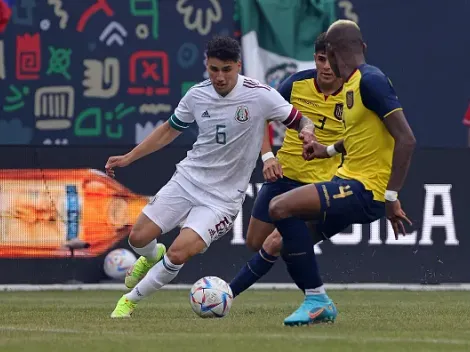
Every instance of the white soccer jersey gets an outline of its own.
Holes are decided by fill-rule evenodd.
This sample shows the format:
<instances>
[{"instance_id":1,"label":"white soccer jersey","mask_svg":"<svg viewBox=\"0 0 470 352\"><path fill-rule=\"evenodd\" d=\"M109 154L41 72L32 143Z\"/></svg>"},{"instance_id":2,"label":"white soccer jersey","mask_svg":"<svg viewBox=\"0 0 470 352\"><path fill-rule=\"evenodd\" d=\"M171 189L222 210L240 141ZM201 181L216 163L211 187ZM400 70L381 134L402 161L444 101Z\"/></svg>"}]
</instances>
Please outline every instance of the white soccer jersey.
<instances>
[{"instance_id":1,"label":"white soccer jersey","mask_svg":"<svg viewBox=\"0 0 470 352\"><path fill-rule=\"evenodd\" d=\"M299 120L301 114L274 89L255 80L239 75L237 83L233 90L225 97L220 96L215 90L209 80L196 85L187 92L180 102L174 113L169 120L172 127L179 130L184 130L195 121L199 129L198 137L191 150L187 152L187 157L177 164L177 170L193 183L210 193L226 201L238 203L242 201L261 149L266 121L271 120L283 122L287 127L292 126Z\"/></svg>"}]
</instances>

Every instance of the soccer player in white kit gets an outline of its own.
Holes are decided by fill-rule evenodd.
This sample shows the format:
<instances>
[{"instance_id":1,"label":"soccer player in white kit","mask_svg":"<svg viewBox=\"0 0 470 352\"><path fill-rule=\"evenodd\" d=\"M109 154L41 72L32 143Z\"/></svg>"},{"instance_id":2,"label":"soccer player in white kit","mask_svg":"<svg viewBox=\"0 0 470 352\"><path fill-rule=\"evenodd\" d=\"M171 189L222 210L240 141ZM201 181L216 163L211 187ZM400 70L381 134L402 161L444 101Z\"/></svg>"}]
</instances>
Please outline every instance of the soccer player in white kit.
<instances>
[{"instance_id":1,"label":"soccer player in white kit","mask_svg":"<svg viewBox=\"0 0 470 352\"><path fill-rule=\"evenodd\" d=\"M229 37L215 37L207 44L207 68L210 79L193 86L181 100L169 120L157 128L143 141L126 155L110 157L105 167L108 175L114 178L114 168L124 167L141 158L164 147L195 122L200 130L197 139L186 158L176 165L176 172L170 180L143 209L129 235L129 244L140 257L126 275L125 284L132 290L120 299L110 317L130 317L137 303L174 279L184 264L193 256L206 250L212 243L230 230L245 197L245 193L260 151L267 120L281 121L289 128L299 130L299 138L309 143L314 137L314 126L310 119L304 117L274 89L239 74L241 66L240 57L240 47L237 41ZM181 224L181 231L167 251L162 244L157 244L157 238Z\"/></svg>"}]
</instances>

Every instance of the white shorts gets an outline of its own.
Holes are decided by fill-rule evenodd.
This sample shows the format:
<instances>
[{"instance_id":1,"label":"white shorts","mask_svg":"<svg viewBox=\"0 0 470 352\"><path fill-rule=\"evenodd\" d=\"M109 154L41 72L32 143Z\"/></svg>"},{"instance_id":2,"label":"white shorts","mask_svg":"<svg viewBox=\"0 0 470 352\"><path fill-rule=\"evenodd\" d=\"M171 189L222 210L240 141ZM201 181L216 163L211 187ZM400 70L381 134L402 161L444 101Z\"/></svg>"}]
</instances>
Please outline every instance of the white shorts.
<instances>
[{"instance_id":1,"label":"white shorts","mask_svg":"<svg viewBox=\"0 0 470 352\"><path fill-rule=\"evenodd\" d=\"M161 228L162 233L166 233L179 226L182 228L188 227L195 231L204 241L208 248L212 242L229 232L240 209L241 205L236 207L228 207L225 202L190 182L182 175L176 172L170 180L150 201L142 210L145 215Z\"/></svg>"}]
</instances>

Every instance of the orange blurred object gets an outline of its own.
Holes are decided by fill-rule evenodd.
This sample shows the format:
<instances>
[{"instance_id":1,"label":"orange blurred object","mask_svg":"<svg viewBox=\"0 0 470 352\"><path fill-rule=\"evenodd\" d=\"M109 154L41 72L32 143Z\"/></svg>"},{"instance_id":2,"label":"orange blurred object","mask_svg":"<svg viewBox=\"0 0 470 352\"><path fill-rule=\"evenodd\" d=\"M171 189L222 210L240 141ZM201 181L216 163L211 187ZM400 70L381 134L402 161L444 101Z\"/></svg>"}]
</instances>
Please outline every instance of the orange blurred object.
<instances>
[{"instance_id":1,"label":"orange blurred object","mask_svg":"<svg viewBox=\"0 0 470 352\"><path fill-rule=\"evenodd\" d=\"M96 256L102 254L115 243L128 235L131 227L149 198L132 192L118 182L98 170L86 169L51 169L47 170L31 169L0 170L0 257L70 257L70 250L66 247L67 243L80 241L89 244L89 248L75 250L74 256Z\"/></svg>"}]
</instances>

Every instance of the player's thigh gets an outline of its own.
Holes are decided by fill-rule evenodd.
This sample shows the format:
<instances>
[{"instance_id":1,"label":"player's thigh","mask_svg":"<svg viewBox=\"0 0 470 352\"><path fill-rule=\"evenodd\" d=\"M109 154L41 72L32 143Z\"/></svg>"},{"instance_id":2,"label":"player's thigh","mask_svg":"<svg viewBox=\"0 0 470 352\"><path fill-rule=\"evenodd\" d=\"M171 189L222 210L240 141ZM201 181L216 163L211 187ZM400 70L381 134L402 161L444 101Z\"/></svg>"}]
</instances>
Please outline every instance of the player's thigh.
<instances>
[{"instance_id":1,"label":"player's thigh","mask_svg":"<svg viewBox=\"0 0 470 352\"><path fill-rule=\"evenodd\" d=\"M293 189L276 197L270 202L269 209L270 217L274 220L280 220L295 216L306 219L314 219L318 218L321 211L321 202L318 190L315 184L310 184Z\"/></svg>"},{"instance_id":2,"label":"player's thigh","mask_svg":"<svg viewBox=\"0 0 470 352\"><path fill-rule=\"evenodd\" d=\"M177 182L170 180L149 202L142 210L143 215L150 221L145 221L145 228L139 227L134 227L130 235L136 238L150 238L147 243L161 234L167 233L179 225L185 218L194 205L186 191Z\"/></svg>"},{"instance_id":3,"label":"player's thigh","mask_svg":"<svg viewBox=\"0 0 470 352\"><path fill-rule=\"evenodd\" d=\"M275 226L271 223L265 222L256 218L252 216L249 223L246 237L246 241L247 247L254 251L260 250L263 244L270 234L275 230Z\"/></svg>"},{"instance_id":4,"label":"player's thigh","mask_svg":"<svg viewBox=\"0 0 470 352\"><path fill-rule=\"evenodd\" d=\"M324 237L329 238L345 229L349 226L356 223L364 224L372 222L384 216L385 212L384 203L373 200L373 193L365 188L359 181L336 178L331 182L326 182L318 186L322 191L322 210L324 214L323 219L316 225L317 229Z\"/></svg>"},{"instance_id":5,"label":"player's thigh","mask_svg":"<svg viewBox=\"0 0 470 352\"><path fill-rule=\"evenodd\" d=\"M141 212L132 228L129 237L129 243L135 247L139 248L143 247L149 243L154 239L160 236L162 232L161 228L153 221L149 219L149 217L142 212Z\"/></svg>"},{"instance_id":6,"label":"player's thigh","mask_svg":"<svg viewBox=\"0 0 470 352\"><path fill-rule=\"evenodd\" d=\"M285 177L279 179L274 182L265 182L259 191L255 200L254 205L252 211L252 217L253 217L266 223L271 223L273 222L269 214L269 205L271 200L277 196L304 185L304 184Z\"/></svg>"}]
</instances>

